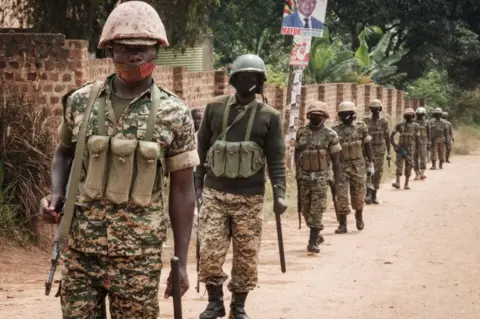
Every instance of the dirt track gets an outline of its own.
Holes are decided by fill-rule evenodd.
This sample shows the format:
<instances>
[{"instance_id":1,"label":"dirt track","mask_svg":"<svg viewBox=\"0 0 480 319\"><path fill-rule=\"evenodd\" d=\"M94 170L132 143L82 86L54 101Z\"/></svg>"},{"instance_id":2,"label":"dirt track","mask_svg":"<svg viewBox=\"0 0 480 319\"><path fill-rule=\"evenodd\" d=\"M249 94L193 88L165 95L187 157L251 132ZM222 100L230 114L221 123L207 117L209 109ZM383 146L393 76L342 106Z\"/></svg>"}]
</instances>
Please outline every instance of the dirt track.
<instances>
[{"instance_id":1,"label":"dirt track","mask_svg":"<svg viewBox=\"0 0 480 319\"><path fill-rule=\"evenodd\" d=\"M259 285L248 300L248 313L254 319L315 319L319 318L364 319L402 318L460 319L480 318L480 208L477 202L480 177L480 156L454 157L455 163L447 165L443 171L427 172L429 178L423 182L412 182L411 191L393 190L388 182L379 193L383 205L366 207L366 229L360 233L355 230L353 216L349 216L349 235L334 235L335 224L332 210L326 216L326 241L319 256L309 256L305 251L308 230L297 231L297 221L291 220L284 222L285 249L287 256L287 274L281 274L278 263L274 223L267 224L262 247ZM36 251L4 251L0 255L0 318L61 318L59 300L51 296L43 296L43 283L48 270L48 254ZM191 289L183 300L184 318L196 318L206 304L206 294L197 295L194 289L196 279L193 262L190 266ZM171 302L160 299L161 318L173 318ZM166 264L162 277L162 295L168 268ZM168 249L163 258L168 263L171 253Z\"/></svg>"}]
</instances>

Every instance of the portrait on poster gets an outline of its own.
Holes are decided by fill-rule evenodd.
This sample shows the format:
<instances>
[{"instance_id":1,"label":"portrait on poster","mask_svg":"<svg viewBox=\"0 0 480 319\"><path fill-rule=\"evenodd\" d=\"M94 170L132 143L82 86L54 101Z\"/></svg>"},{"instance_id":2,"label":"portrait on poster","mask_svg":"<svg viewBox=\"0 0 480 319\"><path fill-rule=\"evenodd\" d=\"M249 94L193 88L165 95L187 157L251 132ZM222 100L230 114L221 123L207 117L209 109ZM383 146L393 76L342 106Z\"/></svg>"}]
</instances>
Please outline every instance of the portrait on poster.
<instances>
[{"instance_id":1,"label":"portrait on poster","mask_svg":"<svg viewBox=\"0 0 480 319\"><path fill-rule=\"evenodd\" d=\"M311 43L311 37L294 36L290 58L290 65L294 66L298 66L305 67L308 65L310 55Z\"/></svg>"},{"instance_id":2,"label":"portrait on poster","mask_svg":"<svg viewBox=\"0 0 480 319\"><path fill-rule=\"evenodd\" d=\"M281 34L286 35L297 35L309 37L318 37L322 36L326 12L327 0L285 0L285 5L283 15L283 20L281 30Z\"/></svg>"}]
</instances>

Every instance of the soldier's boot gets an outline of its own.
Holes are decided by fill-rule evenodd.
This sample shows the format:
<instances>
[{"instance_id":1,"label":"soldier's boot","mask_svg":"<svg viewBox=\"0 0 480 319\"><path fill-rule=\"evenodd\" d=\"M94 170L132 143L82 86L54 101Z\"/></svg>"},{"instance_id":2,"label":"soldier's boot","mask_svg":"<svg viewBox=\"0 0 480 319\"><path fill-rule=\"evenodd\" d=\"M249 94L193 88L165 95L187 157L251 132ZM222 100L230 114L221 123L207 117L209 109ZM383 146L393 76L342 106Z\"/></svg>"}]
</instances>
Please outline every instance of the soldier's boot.
<instances>
[{"instance_id":1,"label":"soldier's boot","mask_svg":"<svg viewBox=\"0 0 480 319\"><path fill-rule=\"evenodd\" d=\"M307 251L313 253L319 253L320 251L320 250L317 245L317 242L319 233L319 229L318 229L311 227L310 229L310 233L309 242L307 247Z\"/></svg>"},{"instance_id":2,"label":"soldier's boot","mask_svg":"<svg viewBox=\"0 0 480 319\"><path fill-rule=\"evenodd\" d=\"M414 180L420 180L421 179L421 175L419 171L415 171L415 176Z\"/></svg>"},{"instance_id":3,"label":"soldier's boot","mask_svg":"<svg viewBox=\"0 0 480 319\"><path fill-rule=\"evenodd\" d=\"M359 231L360 231L364 229L364 225L362 213L364 212L362 210L358 210L355 212L356 226Z\"/></svg>"},{"instance_id":4,"label":"soldier's boot","mask_svg":"<svg viewBox=\"0 0 480 319\"><path fill-rule=\"evenodd\" d=\"M335 231L336 234L343 234L348 232L347 227L347 215L343 214L341 215L339 215L339 225L337 229Z\"/></svg>"},{"instance_id":5,"label":"soldier's boot","mask_svg":"<svg viewBox=\"0 0 480 319\"><path fill-rule=\"evenodd\" d=\"M208 294L208 300L209 302L205 311L200 314L199 319L215 319L224 317L226 314L223 297L223 285L216 286L212 285L206 285L207 290Z\"/></svg>"},{"instance_id":6,"label":"soldier's boot","mask_svg":"<svg viewBox=\"0 0 480 319\"><path fill-rule=\"evenodd\" d=\"M450 152L447 152L446 157L446 163L451 163L449 159L450 157Z\"/></svg>"},{"instance_id":7,"label":"soldier's boot","mask_svg":"<svg viewBox=\"0 0 480 319\"><path fill-rule=\"evenodd\" d=\"M365 203L367 204L371 204L373 202L372 199L372 190L368 188L367 189L365 199Z\"/></svg>"},{"instance_id":8,"label":"soldier's boot","mask_svg":"<svg viewBox=\"0 0 480 319\"><path fill-rule=\"evenodd\" d=\"M230 306L230 310L229 319L249 319L249 318L246 313L245 308L245 303L248 293L249 292L243 292L241 293L237 292L232 294L232 300Z\"/></svg>"},{"instance_id":9,"label":"soldier's boot","mask_svg":"<svg viewBox=\"0 0 480 319\"><path fill-rule=\"evenodd\" d=\"M425 170L423 168L421 171L421 177L420 175L421 179L421 180L425 180L427 178L425 174Z\"/></svg>"},{"instance_id":10,"label":"soldier's boot","mask_svg":"<svg viewBox=\"0 0 480 319\"><path fill-rule=\"evenodd\" d=\"M439 161L439 169L443 169L443 161Z\"/></svg>"},{"instance_id":11,"label":"soldier's boot","mask_svg":"<svg viewBox=\"0 0 480 319\"><path fill-rule=\"evenodd\" d=\"M400 189L400 176L396 176L396 182L392 184L393 187L397 189Z\"/></svg>"},{"instance_id":12,"label":"soldier's boot","mask_svg":"<svg viewBox=\"0 0 480 319\"><path fill-rule=\"evenodd\" d=\"M373 190L372 193L372 203L375 204L379 204L378 200L377 199L377 190Z\"/></svg>"},{"instance_id":13,"label":"soldier's boot","mask_svg":"<svg viewBox=\"0 0 480 319\"><path fill-rule=\"evenodd\" d=\"M411 189L410 188L409 185L409 176L406 176L405 179L404 189L407 190Z\"/></svg>"},{"instance_id":14,"label":"soldier's boot","mask_svg":"<svg viewBox=\"0 0 480 319\"><path fill-rule=\"evenodd\" d=\"M432 165L430 169L432 170L436 170L437 169L436 166L436 161L432 160Z\"/></svg>"}]
</instances>

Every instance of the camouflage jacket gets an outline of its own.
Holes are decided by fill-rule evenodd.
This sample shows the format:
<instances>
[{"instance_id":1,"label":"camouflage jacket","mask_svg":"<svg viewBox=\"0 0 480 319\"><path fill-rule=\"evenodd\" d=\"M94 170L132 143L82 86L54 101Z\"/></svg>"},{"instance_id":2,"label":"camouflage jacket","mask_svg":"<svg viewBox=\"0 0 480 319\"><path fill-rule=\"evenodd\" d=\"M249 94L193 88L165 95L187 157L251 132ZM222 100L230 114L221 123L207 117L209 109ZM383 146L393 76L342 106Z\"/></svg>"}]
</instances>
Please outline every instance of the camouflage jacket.
<instances>
[{"instance_id":1,"label":"camouflage jacket","mask_svg":"<svg viewBox=\"0 0 480 319\"><path fill-rule=\"evenodd\" d=\"M406 150L410 150L416 147L416 141L420 133L420 129L418 124L413 122L409 123L405 121L403 121L396 124L392 133L399 133L400 136L398 146Z\"/></svg>"},{"instance_id":2,"label":"camouflage jacket","mask_svg":"<svg viewBox=\"0 0 480 319\"><path fill-rule=\"evenodd\" d=\"M429 122L431 131L431 137L432 141L444 141L448 140L448 133L449 135L447 122L443 119L433 119Z\"/></svg>"},{"instance_id":3,"label":"camouflage jacket","mask_svg":"<svg viewBox=\"0 0 480 319\"><path fill-rule=\"evenodd\" d=\"M365 165L365 162L363 154L360 158L353 160L345 160L345 153L348 148L347 144L356 142L361 145L362 150L363 152L363 147L366 143L370 143L372 138L369 134L368 128L366 124L362 121L354 121L351 125L347 125L342 122L338 122L333 126L333 130L335 130L338 135L340 144L342 148L342 160L341 162L342 166L353 164L357 169L363 169Z\"/></svg>"},{"instance_id":4,"label":"camouflage jacket","mask_svg":"<svg viewBox=\"0 0 480 319\"><path fill-rule=\"evenodd\" d=\"M418 124L419 128L419 141L420 145L428 145L429 143L429 138L431 133L430 130L430 122L426 119L420 120L416 119L415 121L414 119L414 123Z\"/></svg>"},{"instance_id":5,"label":"camouflage jacket","mask_svg":"<svg viewBox=\"0 0 480 319\"><path fill-rule=\"evenodd\" d=\"M365 117L364 121L368 128L368 133L372 138L371 142L373 154L377 155L380 154L384 154L386 149L385 138L389 138L389 124L387 120L383 117L382 117L377 120L375 120L370 117Z\"/></svg>"}]
</instances>

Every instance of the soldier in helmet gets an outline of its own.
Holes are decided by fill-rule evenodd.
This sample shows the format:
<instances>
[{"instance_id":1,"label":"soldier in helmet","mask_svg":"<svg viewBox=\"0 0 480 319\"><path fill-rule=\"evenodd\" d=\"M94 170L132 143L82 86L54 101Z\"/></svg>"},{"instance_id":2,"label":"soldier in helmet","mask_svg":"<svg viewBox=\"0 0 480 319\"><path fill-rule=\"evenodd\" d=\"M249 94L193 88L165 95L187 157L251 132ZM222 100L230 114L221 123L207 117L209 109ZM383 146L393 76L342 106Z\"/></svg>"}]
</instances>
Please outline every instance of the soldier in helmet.
<instances>
[{"instance_id":1,"label":"soldier in helmet","mask_svg":"<svg viewBox=\"0 0 480 319\"><path fill-rule=\"evenodd\" d=\"M383 106L381 101L377 99L373 99L370 104L371 117L364 118L364 121L368 128L368 131L373 140L370 143L372 147L375 172L371 177L373 186L373 189L369 189L367 184L367 195L365 200L367 204L371 203L378 204L377 196L377 192L380 187L381 179L382 179L385 156L385 149L387 152L387 160L391 160L390 150L391 148L389 136L389 124L386 118L380 116Z\"/></svg>"},{"instance_id":2,"label":"soldier in helmet","mask_svg":"<svg viewBox=\"0 0 480 319\"><path fill-rule=\"evenodd\" d=\"M414 124L415 112L412 108L407 108L404 113L404 121L397 123L394 128L390 136L390 139L396 153L396 181L391 185L395 188L400 189L400 179L402 175L403 166L405 161L405 180L404 189L409 190L409 179L411 175L412 168L414 168L414 162L415 155L418 150L419 142L419 125L415 123ZM400 136L398 145L395 141L395 136L398 132Z\"/></svg>"},{"instance_id":3,"label":"soldier in helmet","mask_svg":"<svg viewBox=\"0 0 480 319\"><path fill-rule=\"evenodd\" d=\"M431 155L432 165L430 169L433 170L437 169L436 165L437 159L439 162L439 168L443 170L443 164L445 161L445 144L448 139L448 126L446 121L441 118L442 114L442 108L436 108L432 114L434 118L430 121L431 135Z\"/></svg>"},{"instance_id":4,"label":"soldier in helmet","mask_svg":"<svg viewBox=\"0 0 480 319\"><path fill-rule=\"evenodd\" d=\"M415 180L422 180L426 179L425 173L427 162L428 151L430 150L430 126L429 122L426 118L426 109L423 107L418 107L415 112L415 116L416 118L414 122L419 125L419 143L418 152L416 153L415 160L418 170L416 171L416 175Z\"/></svg>"},{"instance_id":5,"label":"soldier in helmet","mask_svg":"<svg viewBox=\"0 0 480 319\"><path fill-rule=\"evenodd\" d=\"M365 194L365 186L366 182L365 175L365 156L368 160L367 173L371 175L375 173L373 160L372 149L370 143L372 138L369 134L367 125L362 121L356 121L356 108L354 103L350 101L344 101L339 106L338 114L339 122L332 127L338 135L340 144L342 149L340 157L340 181L339 188L337 192L337 203L339 207L338 215L339 219L339 226L335 233L340 234L347 233L347 215L350 214L349 193L351 198L351 206L355 210L356 226L358 230L364 229L363 213L363 209Z\"/></svg>"},{"instance_id":6,"label":"soldier in helmet","mask_svg":"<svg viewBox=\"0 0 480 319\"><path fill-rule=\"evenodd\" d=\"M296 137L296 143L295 154L297 185L299 190L300 198L301 211L310 230L310 235L307 248L309 252L320 253L317 244L323 242L323 237L319 234L323 227L322 221L327 203L327 196L330 180L330 164L332 164L335 180L334 185L338 189L340 178L340 168L339 157L341 149L337 133L332 129L323 124L329 117L325 102L317 101L309 105L307 109L307 119L309 119L309 124L298 129Z\"/></svg>"},{"instance_id":7,"label":"soldier in helmet","mask_svg":"<svg viewBox=\"0 0 480 319\"><path fill-rule=\"evenodd\" d=\"M442 115L442 119L446 122L447 126L447 131L448 135L447 136L445 145L446 147L446 163L450 163L450 157L452 149L453 141L454 143L453 131L451 122L448 121L448 112L443 112Z\"/></svg>"},{"instance_id":8,"label":"soldier in helmet","mask_svg":"<svg viewBox=\"0 0 480 319\"><path fill-rule=\"evenodd\" d=\"M158 293L162 265L161 252L167 233L167 219L162 202L163 175L170 176L169 214L174 236L175 254L180 260L181 294L185 293L189 286L186 268L195 201L193 169L199 162L195 146L194 125L188 106L179 98L155 84L152 75L159 46L168 46L164 25L155 9L142 1L130 1L118 5L107 18L98 47L109 49L116 71L103 81L88 83L67 93L63 98L63 116L60 130L60 142L55 151L52 166L52 199L44 198L41 203L45 217L59 221L71 164L78 143L83 146L83 133L79 135L81 123L87 121L86 138L81 177L78 189L68 189L67 205L71 199L76 203L68 246L63 255L64 263L60 292L63 318L106 318L105 299L109 295L111 318L157 318L159 314ZM170 296L172 288L169 277L165 297Z\"/></svg>"},{"instance_id":9,"label":"soldier in helmet","mask_svg":"<svg viewBox=\"0 0 480 319\"><path fill-rule=\"evenodd\" d=\"M224 316L223 284L229 278L222 269L230 243L233 240L232 277L227 288L232 292L229 319L247 319L245 304L248 293L256 287L258 279L257 270L262 228L266 176L265 172L266 168L274 191L274 211L278 214L283 213L286 184L285 173L285 144L280 113L270 105L256 100L256 94L262 94L264 85L267 78L264 62L260 57L252 54L239 56L233 63L229 81L236 91L235 95L225 95L213 98L207 105L198 135L198 151L201 161L196 171L197 196L203 198L200 226L200 281L206 284L209 302L205 311L200 314L200 319L212 319Z\"/></svg>"}]
</instances>

